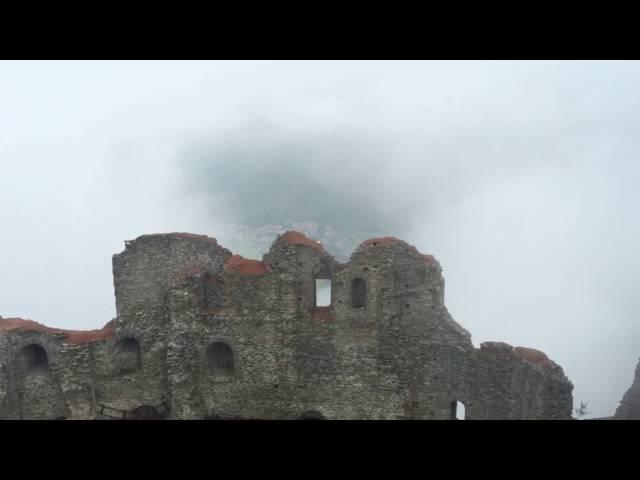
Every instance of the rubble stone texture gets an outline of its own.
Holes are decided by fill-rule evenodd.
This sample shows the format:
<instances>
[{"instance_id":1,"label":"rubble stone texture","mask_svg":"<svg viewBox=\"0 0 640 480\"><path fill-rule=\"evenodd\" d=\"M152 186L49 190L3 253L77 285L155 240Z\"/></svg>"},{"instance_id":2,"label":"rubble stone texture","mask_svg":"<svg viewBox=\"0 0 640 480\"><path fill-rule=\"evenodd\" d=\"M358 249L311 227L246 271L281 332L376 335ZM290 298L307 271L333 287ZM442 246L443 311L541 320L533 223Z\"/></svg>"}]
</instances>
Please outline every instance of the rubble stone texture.
<instances>
[{"instance_id":1,"label":"rubble stone texture","mask_svg":"<svg viewBox=\"0 0 640 480\"><path fill-rule=\"evenodd\" d=\"M622 400L614 415L613 419L618 420L640 420L640 361L636 367L633 384L624 395Z\"/></svg>"},{"instance_id":2,"label":"rubble stone texture","mask_svg":"<svg viewBox=\"0 0 640 480\"><path fill-rule=\"evenodd\" d=\"M346 264L337 262L321 244L293 230L277 237L262 261L244 259L221 247L214 238L184 233L145 235L126 243L125 251L112 257L117 317L100 330L81 332L56 329L23 319L0 319L0 419L452 419L460 415L459 402L463 403L465 419L571 419L573 387L560 368L541 351L489 341L474 349L469 333L451 318L444 304L444 281L438 261L398 239L387 237L368 240L359 245ZM315 307L315 279L331 279L331 301L328 307Z\"/></svg>"}]
</instances>

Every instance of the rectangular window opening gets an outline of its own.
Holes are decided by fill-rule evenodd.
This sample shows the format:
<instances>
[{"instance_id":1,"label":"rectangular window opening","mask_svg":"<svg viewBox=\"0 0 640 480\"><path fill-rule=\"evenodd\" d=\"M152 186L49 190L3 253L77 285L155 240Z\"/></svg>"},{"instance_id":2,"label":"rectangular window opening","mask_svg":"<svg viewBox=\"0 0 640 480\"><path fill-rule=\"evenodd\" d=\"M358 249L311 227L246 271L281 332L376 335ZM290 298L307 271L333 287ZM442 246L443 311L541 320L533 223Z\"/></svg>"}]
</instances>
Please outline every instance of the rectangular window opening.
<instances>
[{"instance_id":1,"label":"rectangular window opening","mask_svg":"<svg viewBox=\"0 0 640 480\"><path fill-rule=\"evenodd\" d=\"M315 279L315 306L320 307L331 306L331 279Z\"/></svg>"},{"instance_id":2,"label":"rectangular window opening","mask_svg":"<svg viewBox=\"0 0 640 480\"><path fill-rule=\"evenodd\" d=\"M452 415L453 419L458 420L465 420L466 414L466 409L465 404L459 401L454 401L456 402L452 402Z\"/></svg>"}]
</instances>

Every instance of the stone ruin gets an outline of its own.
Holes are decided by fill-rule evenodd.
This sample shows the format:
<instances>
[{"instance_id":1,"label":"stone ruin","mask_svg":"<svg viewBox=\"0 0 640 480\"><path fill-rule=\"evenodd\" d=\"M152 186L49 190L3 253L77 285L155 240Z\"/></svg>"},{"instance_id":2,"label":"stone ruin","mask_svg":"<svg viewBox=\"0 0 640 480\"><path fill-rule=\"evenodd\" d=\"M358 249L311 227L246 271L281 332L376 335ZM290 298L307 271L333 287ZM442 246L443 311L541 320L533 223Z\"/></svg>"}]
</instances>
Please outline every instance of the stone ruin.
<instances>
[{"instance_id":1,"label":"stone ruin","mask_svg":"<svg viewBox=\"0 0 640 480\"><path fill-rule=\"evenodd\" d=\"M0 419L553 419L571 419L573 387L561 368L540 351L491 341L474 348L469 333L451 318L444 304L444 281L438 261L393 237L369 239L358 246L347 263L338 263L320 244L293 230L278 237L262 261L245 259L220 246L214 238L184 233L145 235L127 243L124 252L112 256L117 316L100 330L74 331L47 327L36 322L16 318L0 319Z\"/></svg>"},{"instance_id":2,"label":"stone ruin","mask_svg":"<svg viewBox=\"0 0 640 480\"><path fill-rule=\"evenodd\" d=\"M640 420L640 360L635 370L634 379L631 386L624 395L613 417L614 420Z\"/></svg>"}]
</instances>

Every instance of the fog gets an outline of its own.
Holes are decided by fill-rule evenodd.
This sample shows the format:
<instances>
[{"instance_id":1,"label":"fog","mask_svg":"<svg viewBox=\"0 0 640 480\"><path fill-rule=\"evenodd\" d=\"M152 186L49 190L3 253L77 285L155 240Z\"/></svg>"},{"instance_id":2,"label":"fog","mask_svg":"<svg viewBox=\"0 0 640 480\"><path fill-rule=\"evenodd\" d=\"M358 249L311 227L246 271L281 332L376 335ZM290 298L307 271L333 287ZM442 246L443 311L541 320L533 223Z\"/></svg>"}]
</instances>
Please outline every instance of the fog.
<instances>
[{"instance_id":1,"label":"fog","mask_svg":"<svg viewBox=\"0 0 640 480\"><path fill-rule=\"evenodd\" d=\"M640 353L640 297L636 291L640 260L636 254L640 233L635 213L639 200L640 68L639 62L518 61L420 62L266 62L3 62L0 70L0 316L29 318L54 327L81 329L99 328L115 315L110 255L123 251L123 241L148 233L186 231L210 235L232 250L248 254L233 234L234 224L256 226L312 221L359 241L371 233L398 236L440 260L446 281L445 303L456 320L470 331L475 345L491 340L538 348L560 364L574 385L574 400L589 402L590 417L611 416L631 381Z\"/></svg>"}]
</instances>

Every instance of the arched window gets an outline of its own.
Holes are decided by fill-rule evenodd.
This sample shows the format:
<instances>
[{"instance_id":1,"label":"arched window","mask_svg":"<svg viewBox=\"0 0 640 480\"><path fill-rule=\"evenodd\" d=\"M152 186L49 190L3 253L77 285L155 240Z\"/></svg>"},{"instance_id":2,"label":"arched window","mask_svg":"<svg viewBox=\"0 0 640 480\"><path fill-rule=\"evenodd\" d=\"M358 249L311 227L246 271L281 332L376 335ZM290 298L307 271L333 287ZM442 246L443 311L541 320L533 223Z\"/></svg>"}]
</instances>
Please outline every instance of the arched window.
<instances>
[{"instance_id":1,"label":"arched window","mask_svg":"<svg viewBox=\"0 0 640 480\"><path fill-rule=\"evenodd\" d=\"M126 413L125 419L130 420L158 420L162 419L162 415L159 414L156 408L147 405L143 405L132 410Z\"/></svg>"},{"instance_id":2,"label":"arched window","mask_svg":"<svg viewBox=\"0 0 640 480\"><path fill-rule=\"evenodd\" d=\"M303 413L300 417L300 420L325 420L325 417L320 412L313 410L311 411L307 411Z\"/></svg>"},{"instance_id":3,"label":"arched window","mask_svg":"<svg viewBox=\"0 0 640 480\"><path fill-rule=\"evenodd\" d=\"M48 369L48 357L46 351L42 346L35 344L31 344L22 348L21 353L21 359L22 365L25 371L42 370Z\"/></svg>"},{"instance_id":4,"label":"arched window","mask_svg":"<svg viewBox=\"0 0 640 480\"><path fill-rule=\"evenodd\" d=\"M352 281L351 286L352 306L355 308L364 308L366 305L366 283L364 279L358 278L354 278Z\"/></svg>"},{"instance_id":5,"label":"arched window","mask_svg":"<svg viewBox=\"0 0 640 480\"><path fill-rule=\"evenodd\" d=\"M136 339L130 337L118 341L114 346L112 356L112 364L115 372L121 374L127 374L141 369L141 358L139 345Z\"/></svg>"},{"instance_id":6,"label":"arched window","mask_svg":"<svg viewBox=\"0 0 640 480\"><path fill-rule=\"evenodd\" d=\"M234 359L233 352L230 346L223 342L215 342L208 347L207 354L208 367L214 377L221 378L229 378L234 376Z\"/></svg>"},{"instance_id":7,"label":"arched window","mask_svg":"<svg viewBox=\"0 0 640 480\"><path fill-rule=\"evenodd\" d=\"M466 410L464 403L463 403L459 401L453 401L451 404L451 409L452 419L455 420L464 420L466 415L465 409Z\"/></svg>"}]
</instances>

